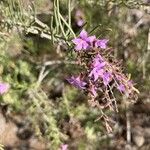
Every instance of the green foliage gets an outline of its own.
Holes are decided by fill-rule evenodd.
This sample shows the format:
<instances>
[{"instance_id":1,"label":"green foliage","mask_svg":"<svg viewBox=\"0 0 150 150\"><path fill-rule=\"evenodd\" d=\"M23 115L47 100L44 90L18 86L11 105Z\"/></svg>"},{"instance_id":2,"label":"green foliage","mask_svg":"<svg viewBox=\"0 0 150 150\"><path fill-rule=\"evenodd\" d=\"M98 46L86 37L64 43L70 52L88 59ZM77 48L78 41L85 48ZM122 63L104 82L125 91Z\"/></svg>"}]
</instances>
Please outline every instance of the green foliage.
<instances>
[{"instance_id":1,"label":"green foliage","mask_svg":"<svg viewBox=\"0 0 150 150\"><path fill-rule=\"evenodd\" d=\"M56 119L57 113L55 109L54 104L50 101L45 93L41 90L36 89L32 90L33 88L32 89L28 89L29 99L26 105L29 109L28 110L28 115L31 116L32 114L32 117L29 117L32 123L33 123L33 127L35 130L35 134L41 137L44 135L48 143L48 145L46 145L52 149L58 149L61 143L60 138L61 134L57 126L57 122ZM43 134L40 130L41 126L43 128L44 132Z\"/></svg>"}]
</instances>

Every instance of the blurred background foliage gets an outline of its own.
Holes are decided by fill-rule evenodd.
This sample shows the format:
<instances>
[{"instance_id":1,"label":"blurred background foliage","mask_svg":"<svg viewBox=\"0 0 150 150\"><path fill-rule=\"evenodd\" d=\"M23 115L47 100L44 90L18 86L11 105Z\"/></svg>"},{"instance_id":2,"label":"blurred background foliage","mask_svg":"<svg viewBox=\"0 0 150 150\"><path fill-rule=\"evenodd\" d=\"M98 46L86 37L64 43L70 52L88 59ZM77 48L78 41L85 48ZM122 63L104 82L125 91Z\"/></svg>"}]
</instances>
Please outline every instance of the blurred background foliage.
<instances>
[{"instance_id":1,"label":"blurred background foliage","mask_svg":"<svg viewBox=\"0 0 150 150\"><path fill-rule=\"evenodd\" d=\"M150 135L141 135L142 134L150 131L149 117L150 99L150 10L149 1L137 0L58 0L52 1L48 0L1 0L0 5L0 80L9 83L11 87L8 93L0 97L0 108L5 117L14 122L18 129L14 135L16 141L9 143L1 133L0 138L0 143L6 147L19 148L23 147L24 141L28 150L30 149L33 139L38 139L35 145L35 149L59 149L61 144L65 143L69 145L67 149L76 150L123 149L129 148L132 149L141 149L146 150L150 149L149 140L146 140L147 136L150 138ZM72 51L72 46L71 39L80 32L82 27L101 38L109 38L109 46L114 50L113 55L123 63L124 72L130 74L140 92L138 100L136 104L132 104L122 97L118 95L118 102L120 110L118 114L112 114L112 118L115 120L113 133L107 134L103 125L100 121L94 122L100 113L97 109L89 108L87 101L87 96L81 91L79 91L69 85L66 80L72 73L76 73L80 68L73 63L75 55ZM79 10L82 14L82 18L85 22L84 27L77 26L75 14ZM136 133L132 128L138 128L140 133ZM42 143L40 148L38 148L39 141ZM130 130L127 130L127 125L130 125ZM144 139L137 140L137 136ZM20 128L25 132L20 133ZM17 146L13 144L18 142Z\"/></svg>"}]
</instances>

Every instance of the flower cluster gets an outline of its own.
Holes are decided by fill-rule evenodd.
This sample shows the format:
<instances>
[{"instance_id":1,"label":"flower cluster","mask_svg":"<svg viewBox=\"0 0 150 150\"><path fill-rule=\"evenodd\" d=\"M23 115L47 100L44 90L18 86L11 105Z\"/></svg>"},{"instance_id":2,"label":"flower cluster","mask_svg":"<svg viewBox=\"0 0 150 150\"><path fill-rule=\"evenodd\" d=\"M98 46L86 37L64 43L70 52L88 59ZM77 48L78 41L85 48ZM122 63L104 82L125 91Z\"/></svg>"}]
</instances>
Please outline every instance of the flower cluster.
<instances>
[{"instance_id":1,"label":"flower cluster","mask_svg":"<svg viewBox=\"0 0 150 150\"><path fill-rule=\"evenodd\" d=\"M94 36L88 36L88 33L83 29L80 34L79 37L72 40L75 45L76 45L75 48L76 51L87 50L85 51L91 50L89 49L96 47L94 48L98 48L105 49L107 45L108 41L107 39L101 39L103 40L96 39L96 38L95 34Z\"/></svg>"},{"instance_id":2,"label":"flower cluster","mask_svg":"<svg viewBox=\"0 0 150 150\"><path fill-rule=\"evenodd\" d=\"M118 111L116 100L114 92L118 90L119 92L128 97L130 97L134 96L137 91L138 94L138 91L134 86L130 78L123 74L121 68L119 64L110 54L110 50L108 47L108 41L110 40L104 39L97 39L95 35L94 36L88 35L88 33L83 29L77 38L73 39L72 42L74 43L75 47L75 51L77 55L77 60L79 63L83 68L83 72L80 73L77 77L73 76L71 78L67 79L69 83L76 87L76 88L84 90L88 95L90 100L89 101L92 106L96 106L101 109L110 108L114 110ZM103 118L106 123L107 118L104 114Z\"/></svg>"}]
</instances>

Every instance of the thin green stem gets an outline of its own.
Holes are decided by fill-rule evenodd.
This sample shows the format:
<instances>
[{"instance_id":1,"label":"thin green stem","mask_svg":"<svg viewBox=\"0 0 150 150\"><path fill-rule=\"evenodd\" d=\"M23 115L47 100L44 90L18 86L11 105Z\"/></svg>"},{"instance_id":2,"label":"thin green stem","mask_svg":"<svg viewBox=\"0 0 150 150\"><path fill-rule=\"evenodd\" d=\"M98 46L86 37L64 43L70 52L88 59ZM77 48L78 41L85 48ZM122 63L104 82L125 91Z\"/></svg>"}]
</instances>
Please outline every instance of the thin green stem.
<instances>
[{"instance_id":1,"label":"thin green stem","mask_svg":"<svg viewBox=\"0 0 150 150\"><path fill-rule=\"evenodd\" d=\"M61 19L68 28L72 34L75 39L76 36L74 32L65 19L64 19L60 13L59 14L59 15Z\"/></svg>"},{"instance_id":2,"label":"thin green stem","mask_svg":"<svg viewBox=\"0 0 150 150\"><path fill-rule=\"evenodd\" d=\"M54 45L54 35L53 32L54 34L53 21L53 16L51 16L51 20L50 29L52 42Z\"/></svg>"},{"instance_id":3,"label":"thin green stem","mask_svg":"<svg viewBox=\"0 0 150 150\"><path fill-rule=\"evenodd\" d=\"M70 27L71 25L71 0L68 0L68 23Z\"/></svg>"},{"instance_id":4,"label":"thin green stem","mask_svg":"<svg viewBox=\"0 0 150 150\"><path fill-rule=\"evenodd\" d=\"M72 1L68 0L68 24L71 28L71 2ZM68 28L67 33L68 36L70 34L70 30Z\"/></svg>"},{"instance_id":5,"label":"thin green stem","mask_svg":"<svg viewBox=\"0 0 150 150\"><path fill-rule=\"evenodd\" d=\"M54 0L53 6L54 4L53 8L54 6L54 15L56 27L56 34L60 33L59 32L59 27L58 20L57 11L56 0Z\"/></svg>"},{"instance_id":6,"label":"thin green stem","mask_svg":"<svg viewBox=\"0 0 150 150\"><path fill-rule=\"evenodd\" d=\"M60 27L61 30L63 35L65 38L66 40L67 38L63 27L60 17L59 13L60 15L59 4L59 0L57 0L57 7L56 5L57 12L58 20Z\"/></svg>"}]
</instances>

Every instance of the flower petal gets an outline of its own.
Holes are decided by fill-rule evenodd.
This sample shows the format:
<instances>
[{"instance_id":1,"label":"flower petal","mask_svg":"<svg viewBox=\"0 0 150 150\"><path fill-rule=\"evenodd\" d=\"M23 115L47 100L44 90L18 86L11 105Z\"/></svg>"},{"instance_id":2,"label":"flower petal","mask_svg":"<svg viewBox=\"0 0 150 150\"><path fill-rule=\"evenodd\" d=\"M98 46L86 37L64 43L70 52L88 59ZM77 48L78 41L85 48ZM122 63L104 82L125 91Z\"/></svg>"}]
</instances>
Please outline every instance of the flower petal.
<instances>
[{"instance_id":1,"label":"flower petal","mask_svg":"<svg viewBox=\"0 0 150 150\"><path fill-rule=\"evenodd\" d=\"M88 47L89 45L87 42L83 41L82 43L82 47L85 51Z\"/></svg>"},{"instance_id":2,"label":"flower petal","mask_svg":"<svg viewBox=\"0 0 150 150\"><path fill-rule=\"evenodd\" d=\"M79 44L80 43L82 39L78 38L76 38L71 41L75 44Z\"/></svg>"},{"instance_id":3,"label":"flower petal","mask_svg":"<svg viewBox=\"0 0 150 150\"><path fill-rule=\"evenodd\" d=\"M123 84L119 84L121 85L118 85L117 89L121 92L125 92L125 86Z\"/></svg>"},{"instance_id":4,"label":"flower petal","mask_svg":"<svg viewBox=\"0 0 150 150\"><path fill-rule=\"evenodd\" d=\"M99 47L103 49L105 49L107 46L107 44L109 40L105 39L101 39L103 40L97 40L95 43L95 47Z\"/></svg>"},{"instance_id":5,"label":"flower petal","mask_svg":"<svg viewBox=\"0 0 150 150\"><path fill-rule=\"evenodd\" d=\"M81 19L77 21L77 25L80 27L83 26L84 22L83 19Z\"/></svg>"},{"instance_id":6,"label":"flower petal","mask_svg":"<svg viewBox=\"0 0 150 150\"><path fill-rule=\"evenodd\" d=\"M84 28L80 33L80 37L85 40L88 36L88 34L85 30Z\"/></svg>"},{"instance_id":7,"label":"flower petal","mask_svg":"<svg viewBox=\"0 0 150 150\"><path fill-rule=\"evenodd\" d=\"M96 39L96 38L95 34L94 36L90 36L85 40L88 42L92 44Z\"/></svg>"}]
</instances>

